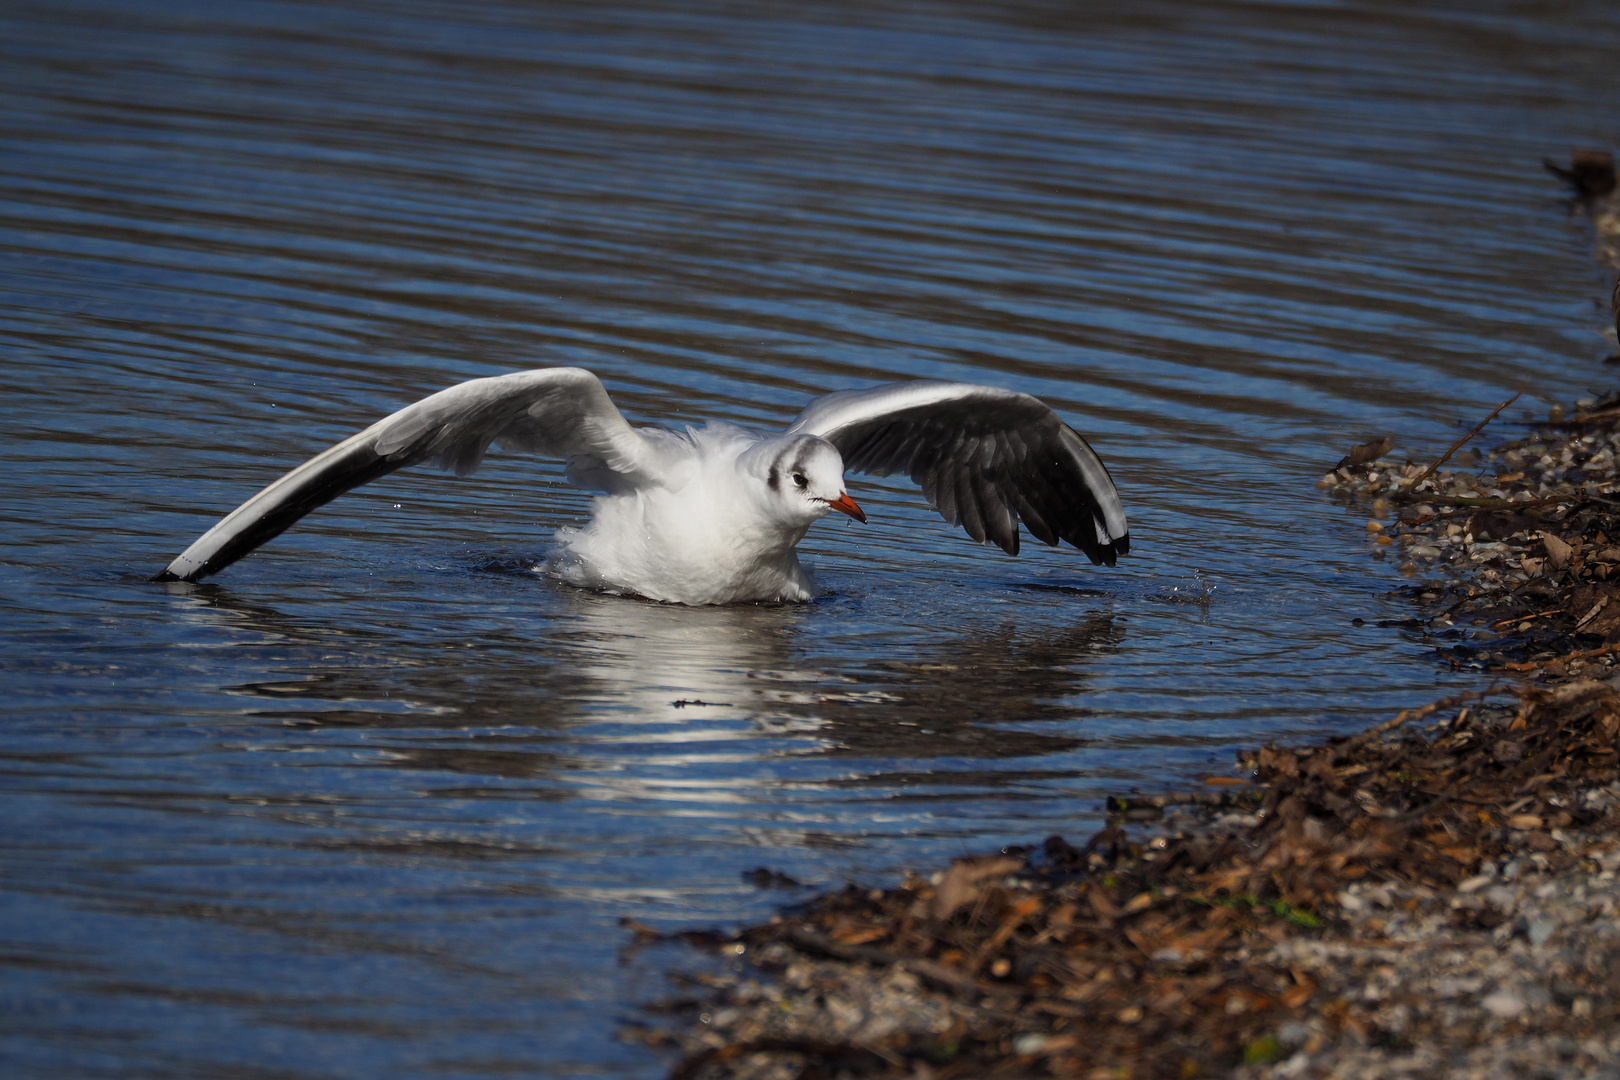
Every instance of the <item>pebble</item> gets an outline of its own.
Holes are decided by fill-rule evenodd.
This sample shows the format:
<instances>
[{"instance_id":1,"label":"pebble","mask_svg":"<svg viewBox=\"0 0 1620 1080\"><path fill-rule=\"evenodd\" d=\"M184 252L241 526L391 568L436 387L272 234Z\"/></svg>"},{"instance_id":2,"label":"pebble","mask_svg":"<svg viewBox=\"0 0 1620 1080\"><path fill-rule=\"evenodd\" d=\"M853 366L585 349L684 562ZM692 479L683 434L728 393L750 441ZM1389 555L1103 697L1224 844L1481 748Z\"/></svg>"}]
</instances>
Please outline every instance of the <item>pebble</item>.
<instances>
[{"instance_id":1,"label":"pebble","mask_svg":"<svg viewBox=\"0 0 1620 1080\"><path fill-rule=\"evenodd\" d=\"M1481 999L1481 1005L1496 1018L1505 1020L1515 1018L1525 1011L1526 1004L1523 998L1509 991L1498 991Z\"/></svg>"},{"instance_id":2,"label":"pebble","mask_svg":"<svg viewBox=\"0 0 1620 1080\"><path fill-rule=\"evenodd\" d=\"M1024 1033L1015 1037L1012 1042L1012 1052L1017 1055L1035 1055L1045 1049L1049 1042L1048 1036L1037 1033Z\"/></svg>"}]
</instances>

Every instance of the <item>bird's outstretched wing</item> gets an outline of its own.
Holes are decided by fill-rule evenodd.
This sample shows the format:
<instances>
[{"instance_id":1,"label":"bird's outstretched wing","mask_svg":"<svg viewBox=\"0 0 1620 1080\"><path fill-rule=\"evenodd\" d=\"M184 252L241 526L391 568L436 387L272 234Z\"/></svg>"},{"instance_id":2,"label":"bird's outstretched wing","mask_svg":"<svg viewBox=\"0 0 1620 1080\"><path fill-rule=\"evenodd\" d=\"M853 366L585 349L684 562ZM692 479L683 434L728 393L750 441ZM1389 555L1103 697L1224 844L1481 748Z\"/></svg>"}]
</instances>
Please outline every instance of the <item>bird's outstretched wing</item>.
<instances>
[{"instance_id":1,"label":"bird's outstretched wing","mask_svg":"<svg viewBox=\"0 0 1620 1080\"><path fill-rule=\"evenodd\" d=\"M813 400L787 430L790 434L807 433L827 439L841 452L848 470L883 476L898 472L909 474L948 522L961 525L977 541L992 540L1011 555L1019 552L1018 518L1039 539L1052 546L1062 538L1085 553L1093 563L1112 564L1130 548L1125 514L1108 470L1083 438L1040 401L1030 395L977 385L921 380L832 393Z\"/></svg>"},{"instance_id":2,"label":"bird's outstretched wing","mask_svg":"<svg viewBox=\"0 0 1620 1080\"><path fill-rule=\"evenodd\" d=\"M387 417L287 473L229 514L176 558L156 579L194 581L220 570L282 533L306 514L358 486L408 466L429 462L465 475L476 468L491 443L569 459L571 476L575 471L598 478L607 473L631 485L660 482L670 463L653 452L648 440L628 425L595 375L582 369L557 367L471 380L438 392Z\"/></svg>"}]
</instances>

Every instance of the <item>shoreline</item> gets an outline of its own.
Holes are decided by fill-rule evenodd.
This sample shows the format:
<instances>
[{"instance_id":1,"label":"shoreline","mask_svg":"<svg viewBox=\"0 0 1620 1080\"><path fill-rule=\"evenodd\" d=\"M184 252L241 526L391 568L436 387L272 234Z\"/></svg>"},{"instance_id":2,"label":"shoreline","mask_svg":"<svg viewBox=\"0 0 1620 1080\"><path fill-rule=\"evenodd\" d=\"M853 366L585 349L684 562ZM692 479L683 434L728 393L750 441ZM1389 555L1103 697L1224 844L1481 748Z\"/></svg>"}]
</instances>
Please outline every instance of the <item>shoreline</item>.
<instances>
[{"instance_id":1,"label":"shoreline","mask_svg":"<svg viewBox=\"0 0 1620 1080\"><path fill-rule=\"evenodd\" d=\"M1501 674L1489 688L1413 708L1358 734L1306 746L1265 746L1238 756L1251 778L1207 791L1109 799L1109 825L1079 846L1054 835L1040 845L956 860L947 870L886 889L844 888L733 935L708 938L721 963L695 983L675 1019L634 1028L632 1038L680 1053L670 1080L1028 1077L1142 1078L1567 1077L1620 1074L1620 393L1583 401L1525 437L1481 453L1461 440L1432 465L1388 459L1388 441L1358 447L1319 483L1366 513L1369 545L1406 575L1418 616L1387 624L1434 647L1443 662ZM1620 264L1620 195L1588 203L1604 260Z\"/></svg>"}]
</instances>

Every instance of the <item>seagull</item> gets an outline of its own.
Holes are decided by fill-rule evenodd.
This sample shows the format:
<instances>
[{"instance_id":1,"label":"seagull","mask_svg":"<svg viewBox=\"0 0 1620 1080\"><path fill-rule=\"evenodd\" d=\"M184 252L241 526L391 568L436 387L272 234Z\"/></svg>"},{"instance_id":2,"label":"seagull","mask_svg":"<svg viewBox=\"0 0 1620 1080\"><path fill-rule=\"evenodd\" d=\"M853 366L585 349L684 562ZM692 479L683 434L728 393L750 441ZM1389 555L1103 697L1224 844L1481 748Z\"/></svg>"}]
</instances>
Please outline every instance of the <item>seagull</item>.
<instances>
[{"instance_id":1,"label":"seagull","mask_svg":"<svg viewBox=\"0 0 1620 1080\"><path fill-rule=\"evenodd\" d=\"M628 424L594 373L574 367L550 367L464 381L405 407L288 472L231 512L172 561L154 580L195 582L234 563L342 493L411 465L427 463L467 476L492 445L565 459L568 480L598 494L589 524L558 530L555 547L538 570L573 586L686 605L810 601L817 591L794 549L812 524L834 510L865 523L865 514L844 489L845 470L877 475L908 473L945 520L1015 556L1019 550L1018 522L1049 546L1066 540L1096 564L1112 565L1130 549L1126 518L1107 468L1082 437L1033 395L985 386L923 379L834 392L814 399L782 433L771 434L720 421L678 432Z\"/></svg>"}]
</instances>

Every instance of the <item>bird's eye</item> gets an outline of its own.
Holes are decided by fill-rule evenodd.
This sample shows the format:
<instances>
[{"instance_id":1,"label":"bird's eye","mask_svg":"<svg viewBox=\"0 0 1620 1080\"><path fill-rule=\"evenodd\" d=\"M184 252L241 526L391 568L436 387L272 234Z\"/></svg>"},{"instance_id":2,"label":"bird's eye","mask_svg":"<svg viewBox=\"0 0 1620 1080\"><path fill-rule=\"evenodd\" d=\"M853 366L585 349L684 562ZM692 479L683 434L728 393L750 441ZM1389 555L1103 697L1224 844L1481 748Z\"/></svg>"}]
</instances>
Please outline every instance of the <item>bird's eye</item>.
<instances>
[{"instance_id":1,"label":"bird's eye","mask_svg":"<svg viewBox=\"0 0 1620 1080\"><path fill-rule=\"evenodd\" d=\"M798 488L803 489L807 486L807 477L802 473L795 472L792 477L795 484Z\"/></svg>"}]
</instances>

